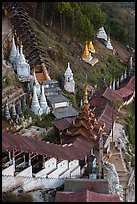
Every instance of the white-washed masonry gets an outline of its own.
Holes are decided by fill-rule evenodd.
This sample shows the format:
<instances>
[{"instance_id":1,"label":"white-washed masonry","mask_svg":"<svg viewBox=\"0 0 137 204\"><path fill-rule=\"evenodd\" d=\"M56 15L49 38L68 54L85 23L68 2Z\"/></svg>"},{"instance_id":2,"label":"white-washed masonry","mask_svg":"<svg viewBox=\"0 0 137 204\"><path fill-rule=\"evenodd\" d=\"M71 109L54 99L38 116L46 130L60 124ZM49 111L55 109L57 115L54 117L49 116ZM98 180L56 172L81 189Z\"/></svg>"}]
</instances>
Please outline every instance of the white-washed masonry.
<instances>
[{"instance_id":1,"label":"white-washed masonry","mask_svg":"<svg viewBox=\"0 0 137 204\"><path fill-rule=\"evenodd\" d=\"M35 174L32 171L32 166L30 161L29 163L29 167L25 160L20 163L21 164L17 164L16 165L17 161L13 156L12 160L10 157L10 160L6 163L3 165L7 166L2 172L2 191L6 191L5 192L9 190L14 189L20 186L21 187L26 191L35 190L33 189L40 188L55 188L63 184L65 180L65 178L74 178L79 177L81 172L80 171L79 160L68 161L68 160L57 161L57 159L55 158L50 158L43 163L43 167L40 171ZM17 172L15 172L16 168L20 168L21 171ZM23 169L25 165L27 165L25 169Z\"/></svg>"}]
</instances>

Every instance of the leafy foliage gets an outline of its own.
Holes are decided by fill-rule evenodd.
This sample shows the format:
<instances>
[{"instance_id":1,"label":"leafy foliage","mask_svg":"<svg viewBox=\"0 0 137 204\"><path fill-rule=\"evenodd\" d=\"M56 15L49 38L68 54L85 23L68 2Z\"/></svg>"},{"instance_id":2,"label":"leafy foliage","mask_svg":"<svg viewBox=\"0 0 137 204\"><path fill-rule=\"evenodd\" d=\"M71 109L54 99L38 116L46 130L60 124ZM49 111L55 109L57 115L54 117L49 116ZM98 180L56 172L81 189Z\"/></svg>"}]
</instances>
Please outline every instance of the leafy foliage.
<instances>
[{"instance_id":1,"label":"leafy foliage","mask_svg":"<svg viewBox=\"0 0 137 204\"><path fill-rule=\"evenodd\" d=\"M7 192L4 196L3 195L2 202L17 202L18 201L16 195L15 194L11 192Z\"/></svg>"},{"instance_id":2,"label":"leafy foliage","mask_svg":"<svg viewBox=\"0 0 137 204\"><path fill-rule=\"evenodd\" d=\"M33 202L33 198L30 194L24 193L23 193L19 195L18 202Z\"/></svg>"},{"instance_id":3,"label":"leafy foliage","mask_svg":"<svg viewBox=\"0 0 137 204\"><path fill-rule=\"evenodd\" d=\"M33 198L30 194L24 193L19 195L19 197L15 196L17 195L12 192L6 192L4 196L3 194L2 202L33 202Z\"/></svg>"},{"instance_id":4,"label":"leafy foliage","mask_svg":"<svg viewBox=\"0 0 137 204\"><path fill-rule=\"evenodd\" d=\"M105 27L108 33L111 33L111 35L121 42L124 43L128 43L130 46L135 47L135 18L133 13L131 13L135 10L135 6L134 2L103 2L101 3L102 7L102 10L105 12L106 16Z\"/></svg>"},{"instance_id":5,"label":"leafy foliage","mask_svg":"<svg viewBox=\"0 0 137 204\"><path fill-rule=\"evenodd\" d=\"M35 120L34 125L39 127L44 128L52 127L53 124L52 123L54 119L53 115L49 114L47 115L43 114L41 117L41 120L38 116L37 120Z\"/></svg>"},{"instance_id":6,"label":"leafy foliage","mask_svg":"<svg viewBox=\"0 0 137 204\"><path fill-rule=\"evenodd\" d=\"M135 99L132 103L124 107L130 114L130 116L125 119L127 123L125 129L127 136L128 134L129 140L133 148L135 148Z\"/></svg>"},{"instance_id":7,"label":"leafy foliage","mask_svg":"<svg viewBox=\"0 0 137 204\"><path fill-rule=\"evenodd\" d=\"M72 104L73 107L78 108L77 101L76 100L76 96L74 94L70 93L63 92L62 94L69 99Z\"/></svg>"}]
</instances>

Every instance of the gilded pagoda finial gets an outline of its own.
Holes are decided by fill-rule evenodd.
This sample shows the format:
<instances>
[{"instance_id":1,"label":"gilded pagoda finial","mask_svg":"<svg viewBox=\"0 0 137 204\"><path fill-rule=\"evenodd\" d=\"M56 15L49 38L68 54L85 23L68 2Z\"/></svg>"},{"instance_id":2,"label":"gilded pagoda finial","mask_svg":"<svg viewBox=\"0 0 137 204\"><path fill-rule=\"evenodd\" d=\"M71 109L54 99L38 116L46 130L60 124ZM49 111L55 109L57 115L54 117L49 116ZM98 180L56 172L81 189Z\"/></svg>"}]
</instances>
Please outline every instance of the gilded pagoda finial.
<instances>
[{"instance_id":1,"label":"gilded pagoda finial","mask_svg":"<svg viewBox=\"0 0 137 204\"><path fill-rule=\"evenodd\" d=\"M87 83L85 86L84 99L84 104L87 104L88 102L88 92L87 87L88 89Z\"/></svg>"},{"instance_id":2,"label":"gilded pagoda finial","mask_svg":"<svg viewBox=\"0 0 137 204\"><path fill-rule=\"evenodd\" d=\"M14 31L14 35L17 36L17 33L15 29Z\"/></svg>"},{"instance_id":3,"label":"gilded pagoda finial","mask_svg":"<svg viewBox=\"0 0 137 204\"><path fill-rule=\"evenodd\" d=\"M23 45L21 40L20 43L20 48L23 48Z\"/></svg>"},{"instance_id":4,"label":"gilded pagoda finial","mask_svg":"<svg viewBox=\"0 0 137 204\"><path fill-rule=\"evenodd\" d=\"M110 41L110 33L108 36L108 40Z\"/></svg>"}]
</instances>

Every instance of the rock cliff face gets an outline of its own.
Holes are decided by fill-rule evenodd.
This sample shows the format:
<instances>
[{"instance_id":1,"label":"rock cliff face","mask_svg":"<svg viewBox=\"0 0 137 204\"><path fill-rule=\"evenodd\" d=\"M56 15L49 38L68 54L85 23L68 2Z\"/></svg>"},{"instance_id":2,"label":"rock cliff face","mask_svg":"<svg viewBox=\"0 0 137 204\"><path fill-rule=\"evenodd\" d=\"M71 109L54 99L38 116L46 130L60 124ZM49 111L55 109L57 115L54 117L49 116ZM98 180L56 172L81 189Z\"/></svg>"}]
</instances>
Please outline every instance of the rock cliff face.
<instances>
[{"instance_id":1,"label":"rock cliff face","mask_svg":"<svg viewBox=\"0 0 137 204\"><path fill-rule=\"evenodd\" d=\"M128 183L128 187L127 194L126 202L135 202L135 176L134 171L133 171Z\"/></svg>"},{"instance_id":2,"label":"rock cliff face","mask_svg":"<svg viewBox=\"0 0 137 204\"><path fill-rule=\"evenodd\" d=\"M6 64L3 60L2 65L2 88L4 88L12 84L13 85L15 81L17 83L18 82L17 77L12 67L13 66Z\"/></svg>"},{"instance_id":3,"label":"rock cliff face","mask_svg":"<svg viewBox=\"0 0 137 204\"><path fill-rule=\"evenodd\" d=\"M119 181L119 177L115 167L114 164L113 164L109 162L107 163L105 163L104 166L108 171L107 178L109 186L109 193L112 194L118 194L120 196L120 200L123 201L123 188L120 184Z\"/></svg>"}]
</instances>

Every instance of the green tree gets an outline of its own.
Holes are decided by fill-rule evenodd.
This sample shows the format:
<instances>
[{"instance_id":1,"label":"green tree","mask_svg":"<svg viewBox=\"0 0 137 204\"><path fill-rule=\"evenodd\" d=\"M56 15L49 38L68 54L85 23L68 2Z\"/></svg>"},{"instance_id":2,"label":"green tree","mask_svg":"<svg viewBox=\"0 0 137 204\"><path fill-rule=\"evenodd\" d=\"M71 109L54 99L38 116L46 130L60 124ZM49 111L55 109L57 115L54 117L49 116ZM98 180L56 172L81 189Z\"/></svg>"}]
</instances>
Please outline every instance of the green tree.
<instances>
[{"instance_id":1,"label":"green tree","mask_svg":"<svg viewBox=\"0 0 137 204\"><path fill-rule=\"evenodd\" d=\"M106 16L104 12L101 9L101 5L99 3L95 2L80 2L78 3L80 7L83 14L87 16L91 24L92 24L95 31L95 32L99 31L97 30L104 25Z\"/></svg>"},{"instance_id":2,"label":"green tree","mask_svg":"<svg viewBox=\"0 0 137 204\"><path fill-rule=\"evenodd\" d=\"M66 14L67 12L70 8L70 3L68 2L59 2L55 5L55 9L60 13L60 28L61 32L60 41L62 38L65 30L66 18Z\"/></svg>"},{"instance_id":3,"label":"green tree","mask_svg":"<svg viewBox=\"0 0 137 204\"><path fill-rule=\"evenodd\" d=\"M92 38L93 40L95 37L95 32L93 26L90 22L87 16L82 14L80 11L79 13L77 13L75 17L74 24L75 29L74 30L76 37L78 37L78 38L83 40L84 41L88 41Z\"/></svg>"},{"instance_id":4,"label":"green tree","mask_svg":"<svg viewBox=\"0 0 137 204\"><path fill-rule=\"evenodd\" d=\"M23 193L19 195L18 202L33 202L33 198L30 194L24 193Z\"/></svg>"},{"instance_id":5,"label":"green tree","mask_svg":"<svg viewBox=\"0 0 137 204\"><path fill-rule=\"evenodd\" d=\"M3 202L17 202L17 198L15 194L11 192L8 192L3 196L2 201Z\"/></svg>"}]
</instances>

